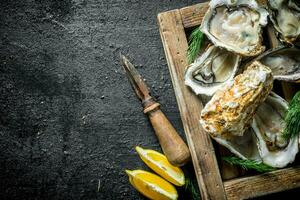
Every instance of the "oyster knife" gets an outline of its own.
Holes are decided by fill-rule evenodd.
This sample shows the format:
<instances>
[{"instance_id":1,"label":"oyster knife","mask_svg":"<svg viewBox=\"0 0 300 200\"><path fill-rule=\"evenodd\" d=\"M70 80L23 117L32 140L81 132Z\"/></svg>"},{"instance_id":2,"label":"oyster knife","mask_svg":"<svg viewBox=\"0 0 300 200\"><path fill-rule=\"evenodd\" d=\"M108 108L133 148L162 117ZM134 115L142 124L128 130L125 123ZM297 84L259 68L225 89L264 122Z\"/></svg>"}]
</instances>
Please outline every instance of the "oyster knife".
<instances>
[{"instance_id":1,"label":"oyster knife","mask_svg":"<svg viewBox=\"0 0 300 200\"><path fill-rule=\"evenodd\" d=\"M146 84L143 79L134 66L124 55L120 55L121 62L127 76L137 96L142 102L144 109L144 113L147 114L154 129L157 137L164 153L171 164L178 166L182 166L188 161L190 160L190 154L189 150L187 146L170 122L163 113L160 109L160 104L158 103L151 97L150 92Z\"/></svg>"}]
</instances>

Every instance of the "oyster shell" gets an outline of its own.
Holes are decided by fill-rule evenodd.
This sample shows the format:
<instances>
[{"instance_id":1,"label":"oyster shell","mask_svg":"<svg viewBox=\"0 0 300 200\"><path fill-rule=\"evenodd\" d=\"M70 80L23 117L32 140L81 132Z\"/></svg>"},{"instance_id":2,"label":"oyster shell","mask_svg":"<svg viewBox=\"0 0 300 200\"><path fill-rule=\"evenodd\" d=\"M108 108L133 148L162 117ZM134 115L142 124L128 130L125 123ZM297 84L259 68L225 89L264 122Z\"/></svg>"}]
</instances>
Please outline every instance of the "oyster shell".
<instances>
[{"instance_id":1,"label":"oyster shell","mask_svg":"<svg viewBox=\"0 0 300 200\"><path fill-rule=\"evenodd\" d=\"M284 167L288 164L293 162L298 152L298 137L294 137L290 139L285 139L282 135L285 124L284 123L284 115L288 108L288 103L283 99L279 96L272 92L268 97L265 102L260 105L255 116L251 126L257 138L259 154L263 162L273 167L280 168Z\"/></svg>"},{"instance_id":2,"label":"oyster shell","mask_svg":"<svg viewBox=\"0 0 300 200\"><path fill-rule=\"evenodd\" d=\"M238 70L238 68L240 61L240 56L234 54L223 49L218 48L214 46L210 46L205 52L190 65L186 71L185 76L185 84L191 88L197 95L202 94L209 96L213 95L216 91L229 81L233 79Z\"/></svg>"},{"instance_id":3,"label":"oyster shell","mask_svg":"<svg viewBox=\"0 0 300 200\"><path fill-rule=\"evenodd\" d=\"M252 122L251 127L246 130L242 136L222 137L213 137L218 143L226 147L234 154L242 159L246 159L260 161L270 166L277 168L281 168L294 161L299 150L298 143L299 138L295 137L287 140L281 136L284 126L284 115L288 107L288 103L274 92L271 92L264 102L259 106Z\"/></svg>"},{"instance_id":4,"label":"oyster shell","mask_svg":"<svg viewBox=\"0 0 300 200\"><path fill-rule=\"evenodd\" d=\"M228 50L244 56L254 56L259 54L265 50L265 48L262 44L261 27L267 25L267 20L268 12L264 9L259 7L255 0L213 0L209 3L209 7L210 6L203 19L200 27L201 31L206 34L206 35L216 46L224 48Z\"/></svg>"},{"instance_id":5,"label":"oyster shell","mask_svg":"<svg viewBox=\"0 0 300 200\"><path fill-rule=\"evenodd\" d=\"M289 43L293 43L299 37L300 33L300 4L298 0L268 0L271 15L270 16L272 22L274 26L274 27L279 34L279 38L283 41Z\"/></svg>"},{"instance_id":6,"label":"oyster shell","mask_svg":"<svg viewBox=\"0 0 300 200\"><path fill-rule=\"evenodd\" d=\"M274 79L286 81L298 81L300 78L300 49L295 47L290 48L288 47L276 47L278 48L268 50L258 57L255 59L257 60L271 69L274 77Z\"/></svg>"},{"instance_id":7,"label":"oyster shell","mask_svg":"<svg viewBox=\"0 0 300 200\"><path fill-rule=\"evenodd\" d=\"M251 127L247 129L246 129L242 137L240 136L233 136L229 138L223 137L214 137L215 142L216 141L220 144L224 146L237 156L242 159L247 159L252 160L261 161L261 159L258 148L258 143L257 138L252 128Z\"/></svg>"},{"instance_id":8,"label":"oyster shell","mask_svg":"<svg viewBox=\"0 0 300 200\"><path fill-rule=\"evenodd\" d=\"M226 86L216 92L210 101L205 106L201 113L200 122L204 129L213 137L230 138L234 136L242 136L250 124L257 108L266 98L272 89L273 79L270 69L266 66L255 60L243 73L235 77L233 81L229 82Z\"/></svg>"}]
</instances>

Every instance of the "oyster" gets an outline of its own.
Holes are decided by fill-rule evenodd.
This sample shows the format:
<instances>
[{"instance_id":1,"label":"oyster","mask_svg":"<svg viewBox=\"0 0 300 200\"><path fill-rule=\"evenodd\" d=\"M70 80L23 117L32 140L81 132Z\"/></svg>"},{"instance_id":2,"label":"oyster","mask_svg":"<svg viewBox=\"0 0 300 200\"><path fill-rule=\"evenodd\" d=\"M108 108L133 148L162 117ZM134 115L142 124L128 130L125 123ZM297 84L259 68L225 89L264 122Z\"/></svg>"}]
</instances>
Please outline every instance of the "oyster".
<instances>
[{"instance_id":1,"label":"oyster","mask_svg":"<svg viewBox=\"0 0 300 200\"><path fill-rule=\"evenodd\" d=\"M254 56L259 54L265 50L265 48L262 44L261 27L267 25L267 20L268 12L264 9L259 7L255 0L212 0L209 4L209 8L204 17L201 24L200 29L216 46L221 47L238 54L245 56Z\"/></svg>"},{"instance_id":2,"label":"oyster","mask_svg":"<svg viewBox=\"0 0 300 200\"><path fill-rule=\"evenodd\" d=\"M205 106L201 113L200 122L204 129L213 137L230 138L234 136L242 136L250 124L257 108L266 98L272 89L273 83L273 78L270 69L266 66L255 60L243 73L235 77L233 81L229 82L226 86L216 92L210 101Z\"/></svg>"},{"instance_id":3,"label":"oyster","mask_svg":"<svg viewBox=\"0 0 300 200\"><path fill-rule=\"evenodd\" d=\"M185 84L191 88L196 94L204 94L208 96L212 95L227 82L232 80L237 72L240 61L240 56L234 54L223 49L218 48L214 46L210 46L203 54L192 63L186 71L185 76Z\"/></svg>"},{"instance_id":4,"label":"oyster","mask_svg":"<svg viewBox=\"0 0 300 200\"><path fill-rule=\"evenodd\" d=\"M233 136L229 138L223 137L214 137L214 140L218 142L220 144L224 146L237 156L242 159L247 159L252 160L261 161L261 159L258 148L258 143L257 138L253 129L251 127L247 129L246 129L242 137L240 136Z\"/></svg>"},{"instance_id":5,"label":"oyster","mask_svg":"<svg viewBox=\"0 0 300 200\"><path fill-rule=\"evenodd\" d=\"M300 78L300 49L295 47L290 48L288 47L277 47L279 48L271 49L269 50L264 53L255 59L258 60L263 64L269 67L272 71L274 78L274 79L286 81L298 81Z\"/></svg>"},{"instance_id":6,"label":"oyster","mask_svg":"<svg viewBox=\"0 0 300 200\"><path fill-rule=\"evenodd\" d=\"M243 73L235 77L233 81L227 83L226 86L216 92L212 98L205 106L201 113L200 122L202 126L212 137L216 141L220 144L226 147L233 153L240 158L260 161L270 166L277 168L281 168L293 162L299 150L298 144L299 142L299 137L294 137L287 139L283 137L283 130L285 126L284 120L284 116L288 108L288 103L282 98L271 91L273 82L272 72L268 67L255 60L247 68Z\"/></svg>"},{"instance_id":7,"label":"oyster","mask_svg":"<svg viewBox=\"0 0 300 200\"><path fill-rule=\"evenodd\" d=\"M242 159L246 159L260 161L270 166L277 168L281 168L294 161L299 150L298 143L298 137L296 137L289 139L282 138L282 132L285 125L284 122L284 115L288 107L288 103L273 92L271 92L264 102L259 106L253 120L250 128L246 129L242 137L241 136L221 137L213 137L217 142L230 150L234 154Z\"/></svg>"},{"instance_id":8,"label":"oyster","mask_svg":"<svg viewBox=\"0 0 300 200\"><path fill-rule=\"evenodd\" d=\"M300 4L298 0L268 0L271 15L270 16L272 22L274 26L274 27L279 34L281 40L288 43L293 43L299 37L300 33Z\"/></svg>"},{"instance_id":9,"label":"oyster","mask_svg":"<svg viewBox=\"0 0 300 200\"><path fill-rule=\"evenodd\" d=\"M251 126L257 138L259 154L261 158L264 163L273 167L280 168L284 167L288 164L293 162L298 152L298 137L293 137L289 139L285 139L282 134L285 125L284 122L284 115L286 112L288 107L288 103L283 99L279 96L274 93L271 93L266 100L258 109Z\"/></svg>"}]
</instances>

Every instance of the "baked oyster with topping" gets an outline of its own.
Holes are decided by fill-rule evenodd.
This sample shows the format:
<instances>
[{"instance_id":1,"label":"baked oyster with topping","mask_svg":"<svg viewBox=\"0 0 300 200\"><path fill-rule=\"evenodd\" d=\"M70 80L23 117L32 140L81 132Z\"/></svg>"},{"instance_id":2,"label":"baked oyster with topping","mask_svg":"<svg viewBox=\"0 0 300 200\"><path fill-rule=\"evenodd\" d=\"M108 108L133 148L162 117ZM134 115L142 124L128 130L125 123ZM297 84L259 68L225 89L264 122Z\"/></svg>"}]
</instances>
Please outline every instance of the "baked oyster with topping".
<instances>
[{"instance_id":1,"label":"baked oyster with topping","mask_svg":"<svg viewBox=\"0 0 300 200\"><path fill-rule=\"evenodd\" d=\"M270 11L270 18L274 26L274 27L279 35L280 40L285 42L288 43L292 43L296 41L299 37L300 33L300 4L299 0L268 0L268 3Z\"/></svg>"},{"instance_id":2,"label":"baked oyster with topping","mask_svg":"<svg viewBox=\"0 0 300 200\"><path fill-rule=\"evenodd\" d=\"M254 56L259 54L263 52L265 48L262 43L261 28L267 24L267 20L268 12L263 8L259 7L255 0L212 0L209 4L209 8L204 17L201 24L200 28L203 33L213 42L215 46L221 47L238 54L244 56Z\"/></svg>"},{"instance_id":3,"label":"baked oyster with topping","mask_svg":"<svg viewBox=\"0 0 300 200\"><path fill-rule=\"evenodd\" d=\"M204 94L208 96L212 96L215 92L227 83L227 82L232 81L238 70L238 68L241 58L237 55L224 49L219 48L214 46L210 46L207 50L188 67L185 74L185 84L191 88L197 95Z\"/></svg>"}]
</instances>

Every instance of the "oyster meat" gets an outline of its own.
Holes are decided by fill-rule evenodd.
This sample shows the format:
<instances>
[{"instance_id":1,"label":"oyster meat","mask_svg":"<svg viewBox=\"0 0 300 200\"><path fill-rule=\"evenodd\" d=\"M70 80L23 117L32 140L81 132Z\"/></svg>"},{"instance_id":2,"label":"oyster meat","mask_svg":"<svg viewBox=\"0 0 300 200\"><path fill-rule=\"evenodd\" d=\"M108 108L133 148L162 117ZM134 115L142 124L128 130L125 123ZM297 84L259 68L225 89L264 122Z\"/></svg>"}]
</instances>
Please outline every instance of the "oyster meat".
<instances>
[{"instance_id":1,"label":"oyster meat","mask_svg":"<svg viewBox=\"0 0 300 200\"><path fill-rule=\"evenodd\" d=\"M259 54L265 50L265 48L262 44L261 27L267 25L267 20L268 12L264 9L259 7L255 0L211 0L209 4L209 8L204 17L201 24L200 29L216 46L221 47L238 54L245 56L254 56Z\"/></svg>"},{"instance_id":2,"label":"oyster meat","mask_svg":"<svg viewBox=\"0 0 300 200\"><path fill-rule=\"evenodd\" d=\"M256 59L271 69L274 77L274 79L286 81L298 81L300 78L300 49L295 47L290 48L288 47L278 47L274 49L271 49L267 51L258 57Z\"/></svg>"},{"instance_id":3,"label":"oyster meat","mask_svg":"<svg viewBox=\"0 0 300 200\"><path fill-rule=\"evenodd\" d=\"M225 84L233 79L237 72L240 61L240 56L234 54L225 50L214 46L210 46L205 52L190 65L186 71L185 76L185 84L191 88L196 94L204 94L208 96L212 96L215 92Z\"/></svg>"},{"instance_id":4,"label":"oyster meat","mask_svg":"<svg viewBox=\"0 0 300 200\"><path fill-rule=\"evenodd\" d=\"M279 96L272 92L268 97L265 102L260 105L255 116L251 126L257 138L259 154L261 158L264 163L273 167L280 168L284 167L288 164L293 162L298 152L298 136L287 139L283 138L283 130L285 126L284 120L284 116L288 108L288 103L283 99Z\"/></svg>"},{"instance_id":5,"label":"oyster meat","mask_svg":"<svg viewBox=\"0 0 300 200\"><path fill-rule=\"evenodd\" d=\"M273 78L270 69L266 66L255 60L243 73L235 77L233 81L229 82L226 86L216 92L212 98L205 106L201 113L200 122L204 129L213 137L229 138L233 136L242 136L246 129L250 124L257 108L266 98L272 89L273 83Z\"/></svg>"},{"instance_id":6,"label":"oyster meat","mask_svg":"<svg viewBox=\"0 0 300 200\"><path fill-rule=\"evenodd\" d=\"M289 43L293 43L299 37L300 33L300 4L299 0L268 0L271 15L270 16L272 22L274 26L274 27L279 34L279 38L283 41Z\"/></svg>"}]
</instances>

